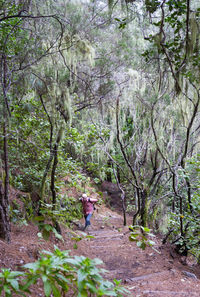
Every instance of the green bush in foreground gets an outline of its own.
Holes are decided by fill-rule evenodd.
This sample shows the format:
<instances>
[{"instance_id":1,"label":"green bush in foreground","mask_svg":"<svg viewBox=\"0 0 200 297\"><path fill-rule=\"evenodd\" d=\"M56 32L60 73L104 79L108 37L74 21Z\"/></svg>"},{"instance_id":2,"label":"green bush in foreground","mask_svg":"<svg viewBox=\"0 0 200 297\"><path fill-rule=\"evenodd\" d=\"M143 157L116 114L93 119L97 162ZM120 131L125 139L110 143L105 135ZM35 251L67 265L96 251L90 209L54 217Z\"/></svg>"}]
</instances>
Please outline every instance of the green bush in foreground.
<instances>
[{"instance_id":1,"label":"green bush in foreground","mask_svg":"<svg viewBox=\"0 0 200 297\"><path fill-rule=\"evenodd\" d=\"M24 272L12 271L8 269L3 269L0 273L0 295L5 297L20 296L30 296L31 292L30 291L32 285L37 284L40 279L42 281L44 293L46 297L50 296L61 297L67 296L67 292L70 290L70 296L83 297L116 296L120 297L127 296L128 291L120 285L120 281L114 280L113 283L104 279L101 275L107 271L96 266L103 263L100 259L92 259L82 256L76 256L70 257L68 251L61 251L55 245L55 249L53 253L44 250L39 260L33 263L30 263L23 266Z\"/></svg>"}]
</instances>

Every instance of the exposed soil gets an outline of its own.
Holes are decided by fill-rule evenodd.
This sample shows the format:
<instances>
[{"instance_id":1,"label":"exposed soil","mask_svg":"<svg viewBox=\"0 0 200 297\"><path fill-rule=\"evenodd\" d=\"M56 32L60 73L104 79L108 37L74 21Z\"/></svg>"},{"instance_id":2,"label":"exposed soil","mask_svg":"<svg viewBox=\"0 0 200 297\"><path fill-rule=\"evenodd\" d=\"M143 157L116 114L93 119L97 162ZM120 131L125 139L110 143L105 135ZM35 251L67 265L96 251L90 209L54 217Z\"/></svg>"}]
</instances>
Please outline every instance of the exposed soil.
<instances>
[{"instance_id":1,"label":"exposed soil","mask_svg":"<svg viewBox=\"0 0 200 297\"><path fill-rule=\"evenodd\" d=\"M156 296L160 297L183 296L191 297L196 296L200 296L200 269L188 262L184 266L181 262L183 259L179 257L168 247L162 245L161 240L157 236L155 240L156 244L155 247L160 253L157 252L148 247L144 251L137 247L135 243L129 241L129 232L128 227L123 227L123 221L122 216L105 208L104 208L94 215L93 222L93 230L88 232L96 237L88 241L85 246L81 242L78 250L83 254L92 257L99 257L105 262L104 266L109 272L107 277L110 279L121 279L124 285L133 293L129 295L139 297Z\"/></svg>"},{"instance_id":2,"label":"exposed soil","mask_svg":"<svg viewBox=\"0 0 200 297\"><path fill-rule=\"evenodd\" d=\"M38 258L40 250L52 250L55 243L61 249L70 250L72 255L83 255L92 258L98 258L102 259L104 263L104 268L109 271L104 277L110 280L115 279L121 279L124 286L125 286L132 292L127 296L142 297L200 297L200 271L199 267L188 261L183 265L182 259L173 252L169 246L163 246L159 237L156 237L156 248L159 253L148 247L144 251L137 247L135 243L128 240L129 232L128 227L123 227L123 217L117 212L111 210L104 206L99 206L92 218L92 230L88 231L89 234L94 236L94 238L88 239L83 239L77 243L77 249L73 249L74 243L71 238L68 228L62 227L62 233L64 242L58 242L52 235L51 241L38 240L37 234L38 230L36 226L32 224L20 227L13 224L11 233L12 241L10 245L0 240L0 267L9 267L14 270L19 270L21 266L27 263L33 262ZM33 291L31 297L44 296L40 287ZM80 228L76 227L73 231L80 233ZM131 218L128 216L128 224L131 224ZM84 225L84 220L81 218L80 224Z\"/></svg>"}]
</instances>

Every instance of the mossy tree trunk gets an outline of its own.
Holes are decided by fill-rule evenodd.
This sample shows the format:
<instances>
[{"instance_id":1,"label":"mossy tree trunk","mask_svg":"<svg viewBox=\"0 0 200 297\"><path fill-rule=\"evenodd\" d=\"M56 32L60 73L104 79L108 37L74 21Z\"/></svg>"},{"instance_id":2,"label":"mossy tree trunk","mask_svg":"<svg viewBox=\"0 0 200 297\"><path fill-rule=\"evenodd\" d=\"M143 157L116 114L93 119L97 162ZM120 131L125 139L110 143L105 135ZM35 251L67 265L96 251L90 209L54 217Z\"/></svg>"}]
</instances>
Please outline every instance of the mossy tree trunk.
<instances>
[{"instance_id":1,"label":"mossy tree trunk","mask_svg":"<svg viewBox=\"0 0 200 297\"><path fill-rule=\"evenodd\" d=\"M141 207L140 211L141 219L141 224L143 227L147 227L148 223L148 214L147 199L147 190L145 189L144 188L141 192Z\"/></svg>"},{"instance_id":2,"label":"mossy tree trunk","mask_svg":"<svg viewBox=\"0 0 200 297\"><path fill-rule=\"evenodd\" d=\"M10 242L10 225L8 211L8 198L5 191L5 188L3 192L3 186L1 181L0 184L0 237L8 242Z\"/></svg>"},{"instance_id":3,"label":"mossy tree trunk","mask_svg":"<svg viewBox=\"0 0 200 297\"><path fill-rule=\"evenodd\" d=\"M51 118L49 115L44 102L41 93L39 96L44 110L47 116L50 126L50 142L49 140L50 155L47 163L46 166L43 176L41 184L40 195L41 201L43 201L44 197L45 187L46 179L50 169L54 156L54 152L52 148L53 134L54 129Z\"/></svg>"},{"instance_id":4,"label":"mossy tree trunk","mask_svg":"<svg viewBox=\"0 0 200 297\"><path fill-rule=\"evenodd\" d=\"M8 242L10 242L10 225L8 212L9 200L9 176L8 157L7 133L8 135L7 127L7 113L4 107L4 122L3 126L4 146L4 152L3 156L5 176L4 181L4 186L3 188L3 184L1 181L0 188L0 238L4 239Z\"/></svg>"}]
</instances>

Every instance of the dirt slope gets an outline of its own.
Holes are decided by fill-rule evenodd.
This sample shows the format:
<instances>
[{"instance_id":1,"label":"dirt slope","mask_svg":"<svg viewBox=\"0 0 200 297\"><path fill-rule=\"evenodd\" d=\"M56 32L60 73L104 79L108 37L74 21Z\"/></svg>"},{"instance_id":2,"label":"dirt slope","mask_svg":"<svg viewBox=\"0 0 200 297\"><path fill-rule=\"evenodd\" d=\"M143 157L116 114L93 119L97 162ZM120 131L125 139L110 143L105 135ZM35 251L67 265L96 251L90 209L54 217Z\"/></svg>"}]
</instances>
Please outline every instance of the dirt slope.
<instances>
[{"instance_id":1,"label":"dirt slope","mask_svg":"<svg viewBox=\"0 0 200 297\"><path fill-rule=\"evenodd\" d=\"M197 267L190 265L186 266L180 263L178 257L171 258L169 251L166 247L162 247L160 240L156 238L156 247L160 252L160 254L149 248L143 251L137 247L135 243L129 242L128 237L128 227L123 227L123 220L121 215L103 206L94 214L92 220L92 230L88 232L95 237L91 239L84 239L79 242L77 249L73 249L74 242L70 241L70 232L66 228L62 228L64 243L58 242L52 237L49 242L39 241L37 235L38 229L33 225L20 227L12 226L12 242L10 245L0 240L0 267L9 267L12 269L19 269L23 264L35 261L38 257L40 250L52 250L55 243L62 249L71 249L71 254L84 255L93 258L97 257L103 260L104 266L108 271L106 277L109 279L121 279L123 284L131 291L129 296L140 297L171 297L175 296L180 297L200 297L200 273ZM37 290L33 292L31 296L43 296L41 288L37 288ZM74 231L80 233L77 227ZM83 218L80 223L83 225ZM131 222L129 217L129 224Z\"/></svg>"}]
</instances>

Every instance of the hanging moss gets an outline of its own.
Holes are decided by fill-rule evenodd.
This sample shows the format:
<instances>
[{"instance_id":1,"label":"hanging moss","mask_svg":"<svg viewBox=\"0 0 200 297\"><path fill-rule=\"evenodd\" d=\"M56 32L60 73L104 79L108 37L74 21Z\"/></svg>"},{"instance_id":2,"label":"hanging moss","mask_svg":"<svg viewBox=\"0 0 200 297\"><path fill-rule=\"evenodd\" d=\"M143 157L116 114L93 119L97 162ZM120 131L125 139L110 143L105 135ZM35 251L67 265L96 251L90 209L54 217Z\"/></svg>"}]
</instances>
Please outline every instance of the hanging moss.
<instances>
[{"instance_id":1,"label":"hanging moss","mask_svg":"<svg viewBox=\"0 0 200 297\"><path fill-rule=\"evenodd\" d=\"M115 0L108 0L108 5L110 11L113 7L114 1Z\"/></svg>"},{"instance_id":2,"label":"hanging moss","mask_svg":"<svg viewBox=\"0 0 200 297\"><path fill-rule=\"evenodd\" d=\"M196 18L196 13L194 12L190 14L190 32L191 32L189 40L189 54L191 55L194 51L196 45L197 39L198 30L198 26Z\"/></svg>"},{"instance_id":3,"label":"hanging moss","mask_svg":"<svg viewBox=\"0 0 200 297\"><path fill-rule=\"evenodd\" d=\"M176 95L179 95L181 92L183 84L183 78L179 71L175 74L176 78L175 85L175 89Z\"/></svg>"}]
</instances>

